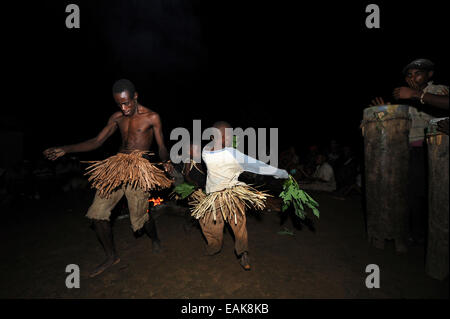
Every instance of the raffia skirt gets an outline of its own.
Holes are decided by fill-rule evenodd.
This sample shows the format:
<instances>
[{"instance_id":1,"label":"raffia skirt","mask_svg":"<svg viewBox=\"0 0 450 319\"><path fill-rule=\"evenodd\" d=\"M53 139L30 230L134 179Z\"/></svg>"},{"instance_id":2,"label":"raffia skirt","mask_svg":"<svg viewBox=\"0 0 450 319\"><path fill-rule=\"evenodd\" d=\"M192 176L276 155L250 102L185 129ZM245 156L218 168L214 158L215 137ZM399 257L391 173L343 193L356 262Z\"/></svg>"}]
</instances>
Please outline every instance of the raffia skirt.
<instances>
[{"instance_id":1,"label":"raffia skirt","mask_svg":"<svg viewBox=\"0 0 450 319\"><path fill-rule=\"evenodd\" d=\"M85 161L85 163L94 163L86 168L86 175L90 175L87 181L91 182L91 187L97 189L99 196L108 198L115 189L124 184L129 185L134 189L139 188L145 191L150 191L156 189L162 189L170 187L172 182L165 174L165 172L151 163L142 156L150 154L148 151L134 151L129 154L123 153L119 153L104 160L100 161Z\"/></svg>"},{"instance_id":2,"label":"raffia skirt","mask_svg":"<svg viewBox=\"0 0 450 319\"><path fill-rule=\"evenodd\" d=\"M219 191L206 194L203 191L199 190L190 195L191 215L197 219L204 219L205 222L212 218L215 222L218 213L222 214L224 220L229 222L233 220L237 225L237 218L236 214L240 214L245 215L245 211L246 207L258 210L263 210L265 207L265 201L270 195L262 191L259 191L248 185L239 185Z\"/></svg>"}]
</instances>

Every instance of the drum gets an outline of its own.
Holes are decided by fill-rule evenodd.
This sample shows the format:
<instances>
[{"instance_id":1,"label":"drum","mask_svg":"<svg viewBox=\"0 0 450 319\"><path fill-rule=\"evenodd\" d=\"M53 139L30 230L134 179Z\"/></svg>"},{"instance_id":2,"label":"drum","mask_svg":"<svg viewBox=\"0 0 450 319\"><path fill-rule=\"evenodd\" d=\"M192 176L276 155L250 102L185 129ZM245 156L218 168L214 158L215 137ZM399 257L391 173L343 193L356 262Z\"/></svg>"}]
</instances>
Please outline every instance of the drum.
<instances>
[{"instance_id":1,"label":"drum","mask_svg":"<svg viewBox=\"0 0 450 319\"><path fill-rule=\"evenodd\" d=\"M428 197L429 205L427 250L426 257L426 273L433 278L441 280L447 277L449 272L449 192L449 139L448 135L437 131L437 124L441 119L435 119L430 121L427 129L428 167Z\"/></svg>"},{"instance_id":2,"label":"drum","mask_svg":"<svg viewBox=\"0 0 450 319\"><path fill-rule=\"evenodd\" d=\"M409 229L408 188L409 148L409 131L411 123L409 112L410 107L406 105L385 105L367 108L363 111L363 120L361 124L362 133L364 138L365 175L367 226L368 241L375 247L383 249L385 240L394 240L397 252L403 252L407 250L406 241Z\"/></svg>"}]
</instances>

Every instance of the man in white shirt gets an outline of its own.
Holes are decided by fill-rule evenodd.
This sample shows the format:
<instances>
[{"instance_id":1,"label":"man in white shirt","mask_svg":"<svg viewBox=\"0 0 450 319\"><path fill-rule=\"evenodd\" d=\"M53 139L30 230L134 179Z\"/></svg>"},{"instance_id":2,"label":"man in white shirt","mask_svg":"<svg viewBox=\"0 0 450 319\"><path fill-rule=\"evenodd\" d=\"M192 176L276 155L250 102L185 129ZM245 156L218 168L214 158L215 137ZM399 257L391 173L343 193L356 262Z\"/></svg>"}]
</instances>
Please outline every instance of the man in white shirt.
<instances>
[{"instance_id":1,"label":"man in white shirt","mask_svg":"<svg viewBox=\"0 0 450 319\"><path fill-rule=\"evenodd\" d=\"M316 158L316 169L313 175L312 174L311 182L300 182L301 188L305 190L312 190L319 191L332 192L336 190L336 184L335 177L333 169L330 164L326 161L326 156L322 154L318 154Z\"/></svg>"},{"instance_id":2,"label":"man in white shirt","mask_svg":"<svg viewBox=\"0 0 450 319\"><path fill-rule=\"evenodd\" d=\"M206 195L203 199L190 203L195 205L192 211L192 215L199 220L202 231L208 243L207 250L208 255L217 254L222 249L224 223L228 222L234 233L236 254L240 257L240 265L246 270L251 270L248 254L248 238L246 224L245 207L251 207L258 209L264 209L267 195L238 180L239 175L245 171L257 174L274 176L276 178L288 178L289 176L287 172L250 157L232 147L232 137L225 131L232 128L225 122L217 122L214 126L220 133L220 138L215 138L213 148L204 147L202 154L202 158L207 168Z\"/></svg>"}]
</instances>

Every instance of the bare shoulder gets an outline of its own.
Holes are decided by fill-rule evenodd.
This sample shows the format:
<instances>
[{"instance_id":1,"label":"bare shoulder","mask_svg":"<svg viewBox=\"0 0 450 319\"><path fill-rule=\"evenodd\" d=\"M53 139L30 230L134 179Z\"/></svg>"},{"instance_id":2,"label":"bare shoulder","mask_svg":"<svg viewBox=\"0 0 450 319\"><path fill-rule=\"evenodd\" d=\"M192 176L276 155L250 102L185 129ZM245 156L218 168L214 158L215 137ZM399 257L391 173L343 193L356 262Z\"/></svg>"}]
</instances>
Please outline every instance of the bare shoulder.
<instances>
[{"instance_id":1,"label":"bare shoulder","mask_svg":"<svg viewBox=\"0 0 450 319\"><path fill-rule=\"evenodd\" d=\"M158 113L144 106L140 105L139 108L139 114L144 116L150 121L154 124L160 122L160 118Z\"/></svg>"},{"instance_id":2,"label":"bare shoulder","mask_svg":"<svg viewBox=\"0 0 450 319\"><path fill-rule=\"evenodd\" d=\"M108 123L116 122L118 120L123 117L123 113L120 111L113 113L110 118L109 117Z\"/></svg>"}]
</instances>

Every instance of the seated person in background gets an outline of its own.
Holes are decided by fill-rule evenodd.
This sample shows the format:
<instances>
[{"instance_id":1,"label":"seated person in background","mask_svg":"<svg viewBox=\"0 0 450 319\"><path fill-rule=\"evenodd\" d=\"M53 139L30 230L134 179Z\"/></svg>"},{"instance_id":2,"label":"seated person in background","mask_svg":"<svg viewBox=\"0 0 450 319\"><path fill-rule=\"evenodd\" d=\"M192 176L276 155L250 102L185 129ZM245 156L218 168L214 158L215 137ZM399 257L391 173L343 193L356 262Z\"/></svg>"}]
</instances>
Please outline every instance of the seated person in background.
<instances>
[{"instance_id":1,"label":"seated person in background","mask_svg":"<svg viewBox=\"0 0 450 319\"><path fill-rule=\"evenodd\" d=\"M312 176L308 177L308 181L300 182L299 184L302 189L307 190L314 190L319 191L332 192L336 190L336 183L333 169L327 161L326 156L322 154L318 154L316 158L316 167L315 171Z\"/></svg>"}]
</instances>

